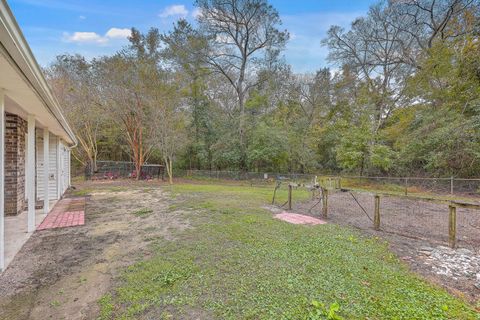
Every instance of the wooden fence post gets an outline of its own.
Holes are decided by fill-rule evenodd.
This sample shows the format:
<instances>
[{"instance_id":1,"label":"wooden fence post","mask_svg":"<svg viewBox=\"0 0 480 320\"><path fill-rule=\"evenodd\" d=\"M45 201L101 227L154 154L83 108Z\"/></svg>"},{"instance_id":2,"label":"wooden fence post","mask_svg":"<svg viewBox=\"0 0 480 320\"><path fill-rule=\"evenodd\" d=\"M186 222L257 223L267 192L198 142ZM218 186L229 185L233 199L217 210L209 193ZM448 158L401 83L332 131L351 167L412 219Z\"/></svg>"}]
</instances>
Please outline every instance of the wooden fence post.
<instances>
[{"instance_id":1,"label":"wooden fence post","mask_svg":"<svg viewBox=\"0 0 480 320\"><path fill-rule=\"evenodd\" d=\"M375 230L379 230L380 228L380 197L379 195L375 195L374 198L375 209L374 214L374 228Z\"/></svg>"},{"instance_id":2,"label":"wooden fence post","mask_svg":"<svg viewBox=\"0 0 480 320\"><path fill-rule=\"evenodd\" d=\"M277 189L279 189L281 185L281 183L277 181L276 184L273 195L272 201L272 205L276 204L275 203L275 201Z\"/></svg>"},{"instance_id":3,"label":"wooden fence post","mask_svg":"<svg viewBox=\"0 0 480 320\"><path fill-rule=\"evenodd\" d=\"M291 210L292 210L292 186L290 183L288 186L288 209Z\"/></svg>"},{"instance_id":4,"label":"wooden fence post","mask_svg":"<svg viewBox=\"0 0 480 320\"><path fill-rule=\"evenodd\" d=\"M454 178L455 177L451 176L450 181L450 194L452 194L453 196L454 192Z\"/></svg>"},{"instance_id":5,"label":"wooden fence post","mask_svg":"<svg viewBox=\"0 0 480 320\"><path fill-rule=\"evenodd\" d=\"M408 193L408 178L405 178L405 195L409 194Z\"/></svg>"},{"instance_id":6,"label":"wooden fence post","mask_svg":"<svg viewBox=\"0 0 480 320\"><path fill-rule=\"evenodd\" d=\"M456 242L456 207L453 205L449 205L449 244L451 248L455 248Z\"/></svg>"},{"instance_id":7,"label":"wooden fence post","mask_svg":"<svg viewBox=\"0 0 480 320\"><path fill-rule=\"evenodd\" d=\"M324 188L322 190L322 195L323 205L322 209L323 217L326 218L327 218L328 214L328 189Z\"/></svg>"}]
</instances>

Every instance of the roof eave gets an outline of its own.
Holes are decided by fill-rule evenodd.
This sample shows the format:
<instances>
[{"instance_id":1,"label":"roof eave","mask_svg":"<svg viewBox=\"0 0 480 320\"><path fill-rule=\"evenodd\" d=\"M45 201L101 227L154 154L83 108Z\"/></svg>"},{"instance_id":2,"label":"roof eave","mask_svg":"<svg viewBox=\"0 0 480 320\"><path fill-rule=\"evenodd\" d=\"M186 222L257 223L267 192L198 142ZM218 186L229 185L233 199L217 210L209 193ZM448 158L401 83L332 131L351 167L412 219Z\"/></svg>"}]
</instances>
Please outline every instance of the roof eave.
<instances>
[{"instance_id":1,"label":"roof eave","mask_svg":"<svg viewBox=\"0 0 480 320\"><path fill-rule=\"evenodd\" d=\"M25 39L14 16L5 0L0 0L0 19L10 38L14 44L14 48L9 48L9 50L17 50L16 54L11 54L12 57L21 57L22 61L16 61L23 74L29 81L32 85L34 89L41 98L44 105L52 114L69 137L70 137L72 146L76 146L78 142L73 131L62 113L58 102L54 96L45 78L41 69ZM24 70L19 66L26 66L26 70Z\"/></svg>"}]
</instances>

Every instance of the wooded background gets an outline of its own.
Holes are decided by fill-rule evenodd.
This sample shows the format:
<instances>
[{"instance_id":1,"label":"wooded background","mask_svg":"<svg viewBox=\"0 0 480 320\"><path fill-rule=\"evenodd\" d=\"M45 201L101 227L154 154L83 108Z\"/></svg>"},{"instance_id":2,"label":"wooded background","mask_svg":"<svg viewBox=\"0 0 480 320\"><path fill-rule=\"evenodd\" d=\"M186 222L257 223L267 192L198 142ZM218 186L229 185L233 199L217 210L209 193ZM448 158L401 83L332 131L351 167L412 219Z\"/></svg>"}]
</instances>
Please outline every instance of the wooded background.
<instances>
[{"instance_id":1,"label":"wooded background","mask_svg":"<svg viewBox=\"0 0 480 320\"><path fill-rule=\"evenodd\" d=\"M88 60L79 55L60 55L46 70L48 78L80 142L74 153L77 166L89 165L94 170L97 159L134 161L137 174L145 162L164 164L171 178L175 169L236 170L309 173L314 172L332 173L347 172L361 175L436 176L477 177L480 171L480 3L473 0L425 0L381 1L373 5L366 15L353 21L348 29L332 25L325 39L319 39L329 50L330 67L306 74L295 74L282 54L289 37L288 29L283 31L278 11L265 0L199 0L195 3L200 13L194 25L180 19L169 33L162 34L154 27L144 35L133 27L128 46L115 54Z\"/></svg>"}]
</instances>

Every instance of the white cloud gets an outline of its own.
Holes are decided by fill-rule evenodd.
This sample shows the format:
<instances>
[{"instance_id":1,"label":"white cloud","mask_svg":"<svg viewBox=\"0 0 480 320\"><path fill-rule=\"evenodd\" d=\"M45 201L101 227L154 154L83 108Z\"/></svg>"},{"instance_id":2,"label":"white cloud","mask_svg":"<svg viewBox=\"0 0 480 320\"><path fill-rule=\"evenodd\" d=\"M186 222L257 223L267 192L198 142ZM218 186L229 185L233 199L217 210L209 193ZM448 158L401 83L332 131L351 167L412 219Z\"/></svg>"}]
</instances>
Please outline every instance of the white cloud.
<instances>
[{"instance_id":1,"label":"white cloud","mask_svg":"<svg viewBox=\"0 0 480 320\"><path fill-rule=\"evenodd\" d=\"M83 43L96 43L100 44L104 43L108 41L109 40L105 38L94 32L74 32L73 34L65 33L64 34L64 40L68 42Z\"/></svg>"},{"instance_id":2,"label":"white cloud","mask_svg":"<svg viewBox=\"0 0 480 320\"><path fill-rule=\"evenodd\" d=\"M162 18L167 18L173 16L178 16L185 17L187 16L189 12L186 8L185 5L172 5L167 7L158 15Z\"/></svg>"},{"instance_id":3,"label":"white cloud","mask_svg":"<svg viewBox=\"0 0 480 320\"><path fill-rule=\"evenodd\" d=\"M113 39L123 39L127 38L131 36L131 29L126 28L120 29L122 28L110 28L105 35L105 37Z\"/></svg>"},{"instance_id":4,"label":"white cloud","mask_svg":"<svg viewBox=\"0 0 480 320\"><path fill-rule=\"evenodd\" d=\"M79 18L81 20L85 20L86 18L86 16L80 15Z\"/></svg>"},{"instance_id":5,"label":"white cloud","mask_svg":"<svg viewBox=\"0 0 480 320\"><path fill-rule=\"evenodd\" d=\"M202 16L202 12L200 8L195 8L192 13L192 17L196 18L200 18L198 17Z\"/></svg>"},{"instance_id":6,"label":"white cloud","mask_svg":"<svg viewBox=\"0 0 480 320\"><path fill-rule=\"evenodd\" d=\"M63 33L63 40L66 42L84 44L97 44L104 45L108 43L109 41L114 40L124 39L128 38L131 34L131 30L126 28L110 28L103 37L102 35L95 32L85 32Z\"/></svg>"}]
</instances>

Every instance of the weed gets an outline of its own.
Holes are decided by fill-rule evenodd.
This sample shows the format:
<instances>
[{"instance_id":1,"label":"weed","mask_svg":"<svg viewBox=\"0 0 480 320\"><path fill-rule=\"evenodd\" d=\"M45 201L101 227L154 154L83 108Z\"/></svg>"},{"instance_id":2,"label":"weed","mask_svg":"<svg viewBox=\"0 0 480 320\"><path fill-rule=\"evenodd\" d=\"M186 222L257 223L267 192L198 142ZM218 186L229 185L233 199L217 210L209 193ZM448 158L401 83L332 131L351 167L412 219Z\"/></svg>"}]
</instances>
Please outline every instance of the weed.
<instances>
[{"instance_id":1,"label":"weed","mask_svg":"<svg viewBox=\"0 0 480 320\"><path fill-rule=\"evenodd\" d=\"M114 305L112 301L112 295L108 294L102 297L98 302L101 312L99 318L99 320L104 320L111 319L111 315L113 314L114 310Z\"/></svg>"},{"instance_id":2,"label":"weed","mask_svg":"<svg viewBox=\"0 0 480 320\"><path fill-rule=\"evenodd\" d=\"M92 193L94 191L91 189L79 189L81 190L76 190L72 192L73 197L74 196L81 197L86 196Z\"/></svg>"},{"instance_id":3,"label":"weed","mask_svg":"<svg viewBox=\"0 0 480 320\"><path fill-rule=\"evenodd\" d=\"M153 210L148 208L142 208L142 209L132 212L132 214L138 217L145 217L153 213Z\"/></svg>"},{"instance_id":4,"label":"weed","mask_svg":"<svg viewBox=\"0 0 480 320\"><path fill-rule=\"evenodd\" d=\"M318 302L317 300L313 300L309 309L308 316L307 314L306 320L343 320L343 318L338 315L340 309L340 305L336 302L332 303L328 308L322 303Z\"/></svg>"},{"instance_id":5,"label":"weed","mask_svg":"<svg viewBox=\"0 0 480 320\"><path fill-rule=\"evenodd\" d=\"M306 228L302 226L287 224L272 218L271 213L259 208L271 201L271 189L239 186L196 185L182 184L171 187L171 193L176 194L175 207L180 210L190 207L195 213L188 216L193 227L178 233L174 242L159 238L152 246L153 256L126 269L114 290L100 301L102 311L114 318L140 318L150 311L160 315L165 310L175 319L190 318L189 310L200 310L214 319L298 319L309 320L368 319L477 319L475 311L464 302L451 296L442 289L429 284L410 272L389 250L385 242L364 236L355 230L330 224ZM278 199L286 199L286 192L279 190ZM310 196L299 191L294 195L299 198Z\"/></svg>"},{"instance_id":6,"label":"weed","mask_svg":"<svg viewBox=\"0 0 480 320\"><path fill-rule=\"evenodd\" d=\"M54 300L50 302L50 306L56 308L60 306L61 304L58 300Z\"/></svg>"}]
</instances>

